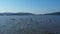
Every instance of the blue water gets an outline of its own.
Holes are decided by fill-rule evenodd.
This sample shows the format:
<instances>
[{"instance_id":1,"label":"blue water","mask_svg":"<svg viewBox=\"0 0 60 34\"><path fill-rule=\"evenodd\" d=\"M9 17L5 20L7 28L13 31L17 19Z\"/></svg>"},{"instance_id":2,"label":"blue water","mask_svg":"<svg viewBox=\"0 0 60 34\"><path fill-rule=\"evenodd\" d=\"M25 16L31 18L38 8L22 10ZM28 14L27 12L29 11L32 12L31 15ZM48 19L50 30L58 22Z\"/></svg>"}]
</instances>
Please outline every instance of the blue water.
<instances>
[{"instance_id":1,"label":"blue water","mask_svg":"<svg viewBox=\"0 0 60 34\"><path fill-rule=\"evenodd\" d=\"M28 16L29 15L25 16L0 16L0 34L24 34L24 32L23 31L28 30L30 31L30 29L34 29L39 32L36 34L39 34L41 31L41 33L48 32L58 34L60 34L60 16L52 15L46 15L36 16L38 15L30 16L32 15ZM25 29L22 31L20 32L15 32L18 30L23 30L21 29ZM35 33L36 33L36 32L35 31Z\"/></svg>"}]
</instances>

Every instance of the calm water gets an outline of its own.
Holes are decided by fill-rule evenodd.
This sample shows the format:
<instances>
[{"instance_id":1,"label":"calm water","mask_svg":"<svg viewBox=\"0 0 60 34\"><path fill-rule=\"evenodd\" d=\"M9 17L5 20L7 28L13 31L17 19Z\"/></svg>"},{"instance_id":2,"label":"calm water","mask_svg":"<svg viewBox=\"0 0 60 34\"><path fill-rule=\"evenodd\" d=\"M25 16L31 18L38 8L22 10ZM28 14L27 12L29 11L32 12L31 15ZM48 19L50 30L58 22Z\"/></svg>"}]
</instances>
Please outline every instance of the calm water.
<instances>
[{"instance_id":1,"label":"calm water","mask_svg":"<svg viewBox=\"0 0 60 34\"><path fill-rule=\"evenodd\" d=\"M0 34L31 34L29 33L36 34L40 34L51 33L60 34L60 16L47 15L35 16L30 16L32 15L28 16L0 16ZM32 31L32 32L31 33L31 31ZM33 32L35 33L32 33Z\"/></svg>"}]
</instances>

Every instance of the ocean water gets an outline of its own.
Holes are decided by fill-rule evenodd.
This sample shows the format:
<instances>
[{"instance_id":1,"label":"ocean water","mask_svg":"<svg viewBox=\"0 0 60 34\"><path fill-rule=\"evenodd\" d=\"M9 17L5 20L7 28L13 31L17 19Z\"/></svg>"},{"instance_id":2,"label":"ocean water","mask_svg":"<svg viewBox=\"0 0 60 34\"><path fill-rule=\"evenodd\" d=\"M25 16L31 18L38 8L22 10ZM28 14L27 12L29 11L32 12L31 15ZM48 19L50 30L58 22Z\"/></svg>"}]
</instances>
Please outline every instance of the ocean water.
<instances>
[{"instance_id":1,"label":"ocean water","mask_svg":"<svg viewBox=\"0 0 60 34\"><path fill-rule=\"evenodd\" d=\"M23 15L19 16L0 16L0 34L50 34L48 33L53 34L60 34L60 16L54 15L39 15L41 16L36 15L32 16L33 15L28 16L30 15L21 16Z\"/></svg>"}]
</instances>

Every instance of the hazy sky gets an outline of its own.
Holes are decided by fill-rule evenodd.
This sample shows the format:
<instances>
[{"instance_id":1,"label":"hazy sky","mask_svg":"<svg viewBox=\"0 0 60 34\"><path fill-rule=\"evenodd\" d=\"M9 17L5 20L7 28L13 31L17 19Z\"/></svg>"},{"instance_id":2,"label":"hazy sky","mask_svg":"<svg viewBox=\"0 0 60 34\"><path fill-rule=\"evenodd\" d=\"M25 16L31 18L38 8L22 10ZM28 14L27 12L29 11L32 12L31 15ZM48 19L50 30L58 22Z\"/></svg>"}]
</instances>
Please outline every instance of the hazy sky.
<instances>
[{"instance_id":1,"label":"hazy sky","mask_svg":"<svg viewBox=\"0 0 60 34\"><path fill-rule=\"evenodd\" d=\"M41 14L47 13L60 11L60 0L0 0L0 12L28 12L32 13Z\"/></svg>"}]
</instances>

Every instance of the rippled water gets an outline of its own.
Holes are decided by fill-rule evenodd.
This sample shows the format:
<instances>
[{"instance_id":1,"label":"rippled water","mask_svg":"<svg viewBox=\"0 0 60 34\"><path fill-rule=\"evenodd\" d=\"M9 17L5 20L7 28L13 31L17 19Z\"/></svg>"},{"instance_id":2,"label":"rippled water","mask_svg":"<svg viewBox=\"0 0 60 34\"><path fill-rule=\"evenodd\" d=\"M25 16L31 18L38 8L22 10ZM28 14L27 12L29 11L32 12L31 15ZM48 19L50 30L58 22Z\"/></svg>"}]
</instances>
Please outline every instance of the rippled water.
<instances>
[{"instance_id":1,"label":"rippled water","mask_svg":"<svg viewBox=\"0 0 60 34\"><path fill-rule=\"evenodd\" d=\"M51 15L47 15L35 16L37 15L31 16L32 15L28 16L0 16L0 34L46 34L50 33L55 34L60 34L60 16Z\"/></svg>"}]
</instances>

